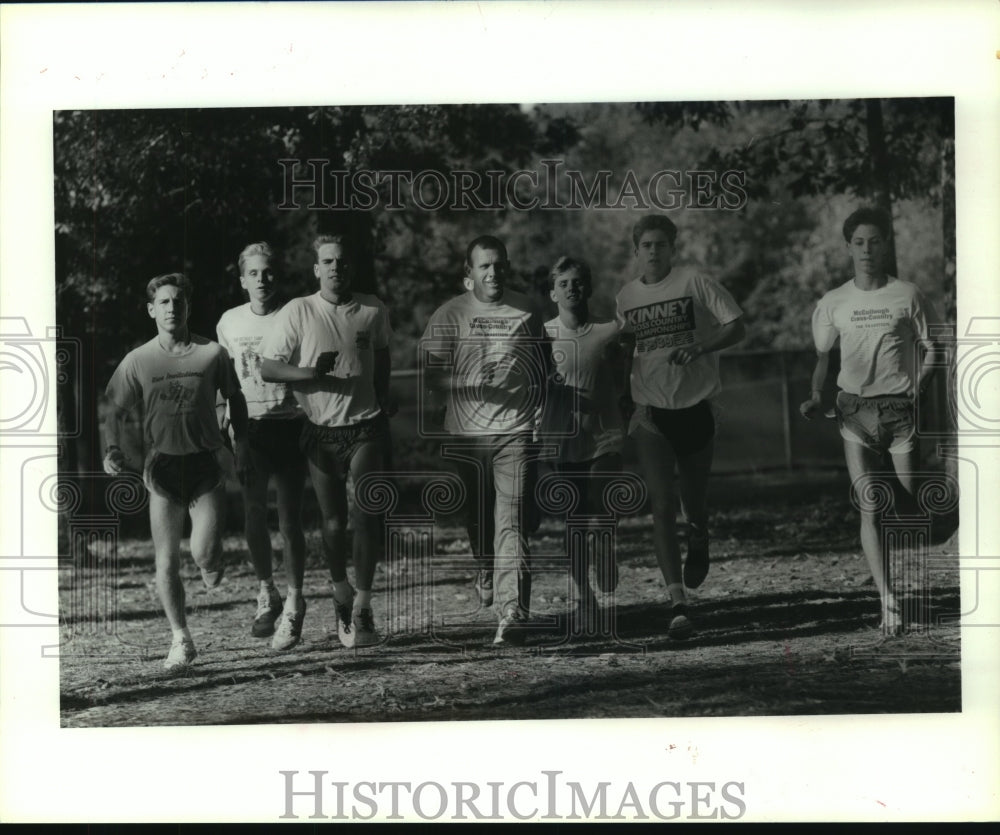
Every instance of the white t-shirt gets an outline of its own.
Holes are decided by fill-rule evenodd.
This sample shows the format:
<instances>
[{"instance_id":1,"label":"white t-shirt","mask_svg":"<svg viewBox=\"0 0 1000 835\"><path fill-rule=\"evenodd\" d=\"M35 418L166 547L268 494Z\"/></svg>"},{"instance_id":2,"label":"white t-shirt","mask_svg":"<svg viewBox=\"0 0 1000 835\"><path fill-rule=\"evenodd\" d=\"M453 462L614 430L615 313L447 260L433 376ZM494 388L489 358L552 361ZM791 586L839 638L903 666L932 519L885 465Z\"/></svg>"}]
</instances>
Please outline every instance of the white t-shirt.
<instances>
[{"instance_id":1,"label":"white t-shirt","mask_svg":"<svg viewBox=\"0 0 1000 835\"><path fill-rule=\"evenodd\" d=\"M452 434L470 436L513 433L533 430L544 391L548 367L547 348L540 319L529 299L517 292L506 290L499 302L483 303L469 291L445 303L432 314L420 343L428 367L449 371L452 382L445 418L445 430Z\"/></svg>"},{"instance_id":2,"label":"white t-shirt","mask_svg":"<svg viewBox=\"0 0 1000 835\"><path fill-rule=\"evenodd\" d=\"M291 300L278 312L271 330L260 345L260 355L264 358L279 360L298 367L314 367L320 354L330 351L339 352L333 372L322 379L294 385L295 396L309 420L314 424L333 427L352 425L377 416L380 412L374 388L374 352L388 347L391 333L387 311L383 303L372 294L354 293L350 303L337 305L325 300L318 292L310 296Z\"/></svg>"},{"instance_id":3,"label":"white t-shirt","mask_svg":"<svg viewBox=\"0 0 1000 835\"><path fill-rule=\"evenodd\" d=\"M216 392L221 392L226 399L241 391L229 355L219 344L193 334L188 349L180 355L164 350L156 337L126 355L108 383L106 393L115 406L127 412L142 400L144 407L144 435L147 448L174 456L219 449L223 444L216 412Z\"/></svg>"},{"instance_id":4,"label":"white t-shirt","mask_svg":"<svg viewBox=\"0 0 1000 835\"><path fill-rule=\"evenodd\" d=\"M641 279L634 279L624 286L617 296L618 321L623 333L634 333L636 340L631 376L631 394L635 403L670 409L688 408L721 392L717 352L706 353L684 366L669 363L668 358L675 348L701 343L713 337L722 326L740 318L742 311L725 288L690 267L674 267L665 278L654 284L644 284Z\"/></svg>"},{"instance_id":5,"label":"white t-shirt","mask_svg":"<svg viewBox=\"0 0 1000 835\"><path fill-rule=\"evenodd\" d=\"M818 302L812 318L813 337L818 352L829 352L839 337L841 346L841 368L837 380L838 386L846 392L865 397L914 393L918 341L928 337L928 320L934 320L933 309L917 288L909 282L889 277L883 288L869 291L859 290L852 279L825 294Z\"/></svg>"},{"instance_id":6,"label":"white t-shirt","mask_svg":"<svg viewBox=\"0 0 1000 835\"><path fill-rule=\"evenodd\" d=\"M620 329L615 321L595 319L575 330L565 326L558 316L545 324L546 332L552 342L551 352L554 369L553 379L547 392L541 428L543 440L559 444L559 461L587 461L604 454L621 452L624 438L623 423L618 404L619 397L609 356L617 347Z\"/></svg>"},{"instance_id":7,"label":"white t-shirt","mask_svg":"<svg viewBox=\"0 0 1000 835\"><path fill-rule=\"evenodd\" d=\"M232 358L246 399L249 417L254 419L267 418L293 418L301 415L302 411L291 388L283 383L262 381L260 373L261 359L259 348L264 338L274 324L278 310L262 315L254 313L249 302L224 312L217 325L218 343L227 350Z\"/></svg>"}]
</instances>

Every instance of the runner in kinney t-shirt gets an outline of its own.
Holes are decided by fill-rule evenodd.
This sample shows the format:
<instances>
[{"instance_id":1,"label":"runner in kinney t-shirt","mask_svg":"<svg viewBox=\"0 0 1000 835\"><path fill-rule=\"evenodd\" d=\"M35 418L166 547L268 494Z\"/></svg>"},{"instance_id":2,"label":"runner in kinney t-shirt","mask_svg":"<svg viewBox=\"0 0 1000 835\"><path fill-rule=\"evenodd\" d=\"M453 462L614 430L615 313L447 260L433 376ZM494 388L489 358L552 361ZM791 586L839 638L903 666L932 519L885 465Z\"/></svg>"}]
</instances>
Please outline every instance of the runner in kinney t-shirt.
<instances>
[{"instance_id":1,"label":"runner in kinney t-shirt","mask_svg":"<svg viewBox=\"0 0 1000 835\"><path fill-rule=\"evenodd\" d=\"M725 288L695 270L672 265L677 229L665 216L653 215L641 219L632 230L639 277L625 285L618 295L618 318L632 366L626 380L625 409L635 406L628 432L635 439L653 510L655 551L673 605L667 636L681 640L693 634L685 587L696 588L704 581L709 569L707 486L712 461L715 422L710 399L721 391L717 352L744 339L742 312ZM676 523L675 466L678 472L677 489L689 529L687 556L682 569Z\"/></svg>"}]
</instances>

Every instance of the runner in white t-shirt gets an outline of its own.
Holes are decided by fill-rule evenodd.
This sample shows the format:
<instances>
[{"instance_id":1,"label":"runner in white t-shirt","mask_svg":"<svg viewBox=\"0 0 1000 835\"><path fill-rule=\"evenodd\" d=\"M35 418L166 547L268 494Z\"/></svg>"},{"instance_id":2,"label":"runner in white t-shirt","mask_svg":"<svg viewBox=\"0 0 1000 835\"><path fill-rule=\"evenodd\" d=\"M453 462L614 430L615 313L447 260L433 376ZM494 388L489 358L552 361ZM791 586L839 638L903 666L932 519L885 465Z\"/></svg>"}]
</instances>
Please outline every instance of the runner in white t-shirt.
<instances>
[{"instance_id":1,"label":"runner in white t-shirt","mask_svg":"<svg viewBox=\"0 0 1000 835\"><path fill-rule=\"evenodd\" d=\"M534 454L533 440L548 368L542 324L530 299L505 287L510 267L504 244L493 236L481 236L467 246L464 281L467 292L443 304L431 316L422 338L425 408L445 402L444 430L464 440L463 458L454 462L465 487L464 515L472 549L481 565L475 587L484 606L493 603L500 622L493 643L500 646L523 643L529 614L531 578L528 542Z\"/></svg>"},{"instance_id":2,"label":"runner in white t-shirt","mask_svg":"<svg viewBox=\"0 0 1000 835\"><path fill-rule=\"evenodd\" d=\"M351 291L351 250L345 237L322 235L313 242L316 260L314 271L320 286L318 293L288 302L280 311L271 330L260 347L262 380L289 384L308 420L301 440L322 517L324 550L332 581L339 639L345 647L369 646L380 642L375 628L371 597L375 569L382 546L383 518L356 505L353 550L355 588L347 578L346 530L348 518L347 477L356 485L364 475L382 470L388 430L390 362L389 347L391 332L386 307L375 296Z\"/></svg>"},{"instance_id":3,"label":"runner in white t-shirt","mask_svg":"<svg viewBox=\"0 0 1000 835\"><path fill-rule=\"evenodd\" d=\"M673 223L661 214L643 217L632 230L639 277L626 284L617 296L618 319L628 355L624 408L633 412L628 432L635 440L653 511L655 553L673 605L668 636L684 640L693 633L684 587L697 588L704 580L709 569L707 487L714 447L715 422L710 400L721 391L717 352L744 339L742 312L725 288L690 267L673 267L673 252L677 231ZM676 525L675 466L678 472L678 489L689 532L687 557L682 568Z\"/></svg>"},{"instance_id":4,"label":"runner in white t-shirt","mask_svg":"<svg viewBox=\"0 0 1000 835\"><path fill-rule=\"evenodd\" d=\"M220 454L225 454L216 414L217 391L228 401L234 435L237 473L244 473L249 455L246 438L247 408L227 351L216 343L190 333L187 325L191 288L187 277L177 273L158 276L147 284L147 312L157 325L157 337L127 354L106 386L112 411L105 422L105 472L116 475L132 467L120 448L121 421L140 402L144 408L144 437L147 454L143 476L149 492L150 523L155 553L157 591L174 635L164 666L170 671L187 667L198 654L186 623L184 587L180 577L180 546L186 514L191 518L190 550L208 589L215 589L221 583L225 567L221 543L226 499Z\"/></svg>"},{"instance_id":5,"label":"runner in white t-shirt","mask_svg":"<svg viewBox=\"0 0 1000 835\"><path fill-rule=\"evenodd\" d=\"M933 308L914 285L886 274L885 261L892 223L882 211L861 208L847 217L842 230L854 267L854 278L821 297L812 316L812 329L818 360L813 373L811 397L800 405L802 415L811 419L820 409L821 394L828 371L830 350L840 341L841 361L836 408L849 473L861 508L861 543L881 599L883 632L894 635L905 627L889 574L888 554L884 554L879 516L873 507L865 510L873 495L869 482L887 469L883 461L886 455L906 495L914 496L919 458L915 432L914 398L925 386L934 369L936 348L928 331L934 316Z\"/></svg>"},{"instance_id":6,"label":"runner in white t-shirt","mask_svg":"<svg viewBox=\"0 0 1000 835\"><path fill-rule=\"evenodd\" d=\"M218 341L231 355L247 402L250 464L242 481L247 545L259 584L257 607L251 631L253 637L272 637L272 649L287 650L299 643L306 605L302 596L305 560L305 542L301 519L306 463L299 444L305 421L302 411L289 385L262 381L260 347L273 325L282 304L272 266L273 254L267 242L248 245L239 255L240 284L249 296L249 302L224 312L217 325ZM268 486L272 478L275 486L278 526L284 542L287 600L284 604L273 580L271 538L268 526ZM274 625L285 610L276 630Z\"/></svg>"},{"instance_id":7,"label":"runner in white t-shirt","mask_svg":"<svg viewBox=\"0 0 1000 835\"><path fill-rule=\"evenodd\" d=\"M546 396L541 426L542 441L558 445L556 470L573 481L581 498L580 515L604 513L604 489L610 477L621 472L624 425L619 405L620 393L618 386L623 361L618 324L614 321L592 317L587 302L593 292L590 267L582 261L564 256L557 261L550 272L551 296L560 314L544 324L551 343L552 371ZM589 562L593 563L596 583L603 592L613 591L617 584L618 572L614 553L593 541L594 553L587 555L587 544L574 541L570 555L572 576L577 588L577 604L570 621L572 631L582 633L594 632L600 622L599 605L589 580Z\"/></svg>"}]
</instances>

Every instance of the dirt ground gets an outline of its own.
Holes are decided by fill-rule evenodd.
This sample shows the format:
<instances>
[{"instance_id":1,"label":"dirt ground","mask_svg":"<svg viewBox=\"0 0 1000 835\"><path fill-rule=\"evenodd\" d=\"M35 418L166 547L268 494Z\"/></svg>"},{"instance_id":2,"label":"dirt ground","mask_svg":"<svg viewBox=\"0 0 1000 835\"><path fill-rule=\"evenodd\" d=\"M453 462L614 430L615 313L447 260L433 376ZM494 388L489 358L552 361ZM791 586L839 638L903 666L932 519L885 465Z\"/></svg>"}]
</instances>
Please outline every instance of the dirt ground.
<instances>
[{"instance_id":1,"label":"dirt ground","mask_svg":"<svg viewBox=\"0 0 1000 835\"><path fill-rule=\"evenodd\" d=\"M906 590L918 622L906 635L882 640L878 630L878 599L858 543L858 519L848 500L846 475L833 471L717 478L712 487L712 569L704 585L691 595L697 636L681 643L665 637L669 616L665 588L651 551L651 518L647 513L622 520L616 538L621 580L615 595L604 600L614 615L611 635L567 638L565 613L573 601L559 556L564 550L565 522L547 517L531 541L537 569L531 606L537 626L522 649L494 650L495 616L476 603L464 531L452 523L436 526L432 576L413 558L379 566L374 593L376 621L384 643L361 650L344 650L337 640L327 572L322 565L317 534L309 535L305 591L309 605L301 644L285 654L271 651L268 640L250 637L257 587L242 537L226 538L227 574L220 590L207 593L188 554L183 558L190 626L199 654L194 666L180 675L168 675L160 667L171 637L153 588L153 557L149 540L122 540L115 561L95 550L61 573L61 716L64 727L505 719L948 712L961 710L958 562L954 519L934 519L924 563L908 567ZM274 574L283 589L281 566Z\"/></svg>"}]
</instances>

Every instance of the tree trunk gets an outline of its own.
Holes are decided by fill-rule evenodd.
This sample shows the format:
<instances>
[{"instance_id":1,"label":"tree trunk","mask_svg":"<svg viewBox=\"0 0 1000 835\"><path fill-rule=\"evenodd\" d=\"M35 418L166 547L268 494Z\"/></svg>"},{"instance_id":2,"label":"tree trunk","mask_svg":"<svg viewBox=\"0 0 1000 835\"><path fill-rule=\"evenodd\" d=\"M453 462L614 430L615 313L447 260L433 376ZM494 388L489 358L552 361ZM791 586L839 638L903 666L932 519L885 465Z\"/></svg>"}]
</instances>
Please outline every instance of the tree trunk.
<instances>
[{"instance_id":1,"label":"tree trunk","mask_svg":"<svg viewBox=\"0 0 1000 835\"><path fill-rule=\"evenodd\" d=\"M941 109L941 192L943 235L943 284L942 305L943 323L951 326L944 334L942 340L945 349L947 373L944 380L936 381L936 388L944 394L936 401L941 404L943 413L941 421L951 433L957 432L956 347L955 341L957 321L957 254L956 237L954 103L951 99ZM954 457L946 457L944 464L945 471L953 480L953 484L958 485L958 460ZM951 444L957 443L957 437L953 434L948 440Z\"/></svg>"},{"instance_id":2,"label":"tree trunk","mask_svg":"<svg viewBox=\"0 0 1000 835\"><path fill-rule=\"evenodd\" d=\"M943 319L948 322L957 322L956 265L956 223L954 109L953 101L949 101L942 109L941 122L941 187L943 238Z\"/></svg>"},{"instance_id":3,"label":"tree trunk","mask_svg":"<svg viewBox=\"0 0 1000 835\"><path fill-rule=\"evenodd\" d=\"M866 111L866 125L872 177L872 191L876 206L887 214L891 223L892 215L892 201L888 173L889 169L881 102L881 99L869 99L865 101ZM898 276L894 236L890 235L886 264L886 271L893 276Z\"/></svg>"}]
</instances>

